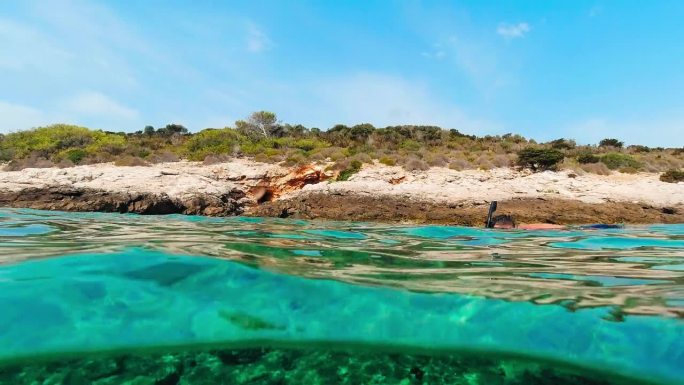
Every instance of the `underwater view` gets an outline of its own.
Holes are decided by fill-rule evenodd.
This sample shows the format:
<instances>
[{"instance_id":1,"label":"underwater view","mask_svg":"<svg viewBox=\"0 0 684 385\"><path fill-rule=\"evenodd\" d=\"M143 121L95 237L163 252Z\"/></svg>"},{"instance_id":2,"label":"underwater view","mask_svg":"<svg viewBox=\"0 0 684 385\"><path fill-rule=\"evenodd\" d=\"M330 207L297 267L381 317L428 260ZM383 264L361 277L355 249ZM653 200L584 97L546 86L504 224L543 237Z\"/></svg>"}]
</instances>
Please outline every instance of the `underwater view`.
<instances>
[{"instance_id":1,"label":"underwater view","mask_svg":"<svg viewBox=\"0 0 684 385\"><path fill-rule=\"evenodd\" d=\"M627 226L619 229L573 228L549 231L495 230L463 227L392 225L374 223L311 221L241 217L143 216L128 214L72 213L0 208L0 384L662 384L684 384L684 225Z\"/></svg>"}]
</instances>

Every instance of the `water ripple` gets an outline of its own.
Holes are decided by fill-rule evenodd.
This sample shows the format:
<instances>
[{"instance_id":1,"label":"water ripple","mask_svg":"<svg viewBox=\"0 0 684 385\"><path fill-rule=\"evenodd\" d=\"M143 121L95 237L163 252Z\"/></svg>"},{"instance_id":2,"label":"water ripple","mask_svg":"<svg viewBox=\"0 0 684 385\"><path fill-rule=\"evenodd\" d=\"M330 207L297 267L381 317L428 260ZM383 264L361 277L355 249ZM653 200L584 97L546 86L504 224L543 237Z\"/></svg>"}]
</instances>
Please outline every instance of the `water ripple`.
<instances>
[{"instance_id":1,"label":"water ripple","mask_svg":"<svg viewBox=\"0 0 684 385\"><path fill-rule=\"evenodd\" d=\"M10 263L27 259L56 257L76 253L109 253L132 247L137 247L184 255L198 255L233 260L270 271L319 279L330 279L364 285L392 287L419 292L451 292L539 304L558 304L571 310L610 306L620 315L636 314L684 317L684 225L637 226L614 230L498 231L472 228L439 226L406 226L343 222L332 222L255 218L211 218L173 215L161 217L92 213L65 213L18 209L0 209L0 263Z\"/></svg>"}]
</instances>

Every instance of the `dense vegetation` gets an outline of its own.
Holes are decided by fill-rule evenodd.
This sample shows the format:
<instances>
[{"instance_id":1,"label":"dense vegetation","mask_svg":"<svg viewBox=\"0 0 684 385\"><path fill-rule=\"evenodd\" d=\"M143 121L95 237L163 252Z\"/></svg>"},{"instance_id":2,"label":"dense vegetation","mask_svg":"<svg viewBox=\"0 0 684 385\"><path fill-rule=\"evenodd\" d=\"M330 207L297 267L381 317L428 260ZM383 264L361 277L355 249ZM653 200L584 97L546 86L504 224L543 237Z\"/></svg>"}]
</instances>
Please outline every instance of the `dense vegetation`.
<instances>
[{"instance_id":1,"label":"dense vegetation","mask_svg":"<svg viewBox=\"0 0 684 385\"><path fill-rule=\"evenodd\" d=\"M673 169L672 169L665 172L660 176L660 180L665 182L672 183L684 182L684 171Z\"/></svg>"},{"instance_id":2,"label":"dense vegetation","mask_svg":"<svg viewBox=\"0 0 684 385\"><path fill-rule=\"evenodd\" d=\"M151 163L178 161L182 159L215 163L234 157L250 157L262 162L279 162L290 165L324 162L341 172L340 179L345 179L360 169L362 164L376 162L404 167L409 170L423 170L436 166L457 169L487 169L517 165L534 171L561 168L604 174L614 170L624 172L680 170L684 165L684 148L651 148L644 146L625 146L618 139L605 139L595 146L580 146L571 140L562 138L542 144L514 134L478 137L464 134L456 130L437 127L408 125L377 128L367 123L351 126L337 125L327 130L280 123L274 113L261 111L235 123L234 127L207 129L192 134L182 125L170 124L160 128L149 126L135 133L108 132L70 125L58 124L0 136L0 162L8 162L6 168L16 170L28 167L70 166L114 161L118 165L145 165Z\"/></svg>"}]
</instances>

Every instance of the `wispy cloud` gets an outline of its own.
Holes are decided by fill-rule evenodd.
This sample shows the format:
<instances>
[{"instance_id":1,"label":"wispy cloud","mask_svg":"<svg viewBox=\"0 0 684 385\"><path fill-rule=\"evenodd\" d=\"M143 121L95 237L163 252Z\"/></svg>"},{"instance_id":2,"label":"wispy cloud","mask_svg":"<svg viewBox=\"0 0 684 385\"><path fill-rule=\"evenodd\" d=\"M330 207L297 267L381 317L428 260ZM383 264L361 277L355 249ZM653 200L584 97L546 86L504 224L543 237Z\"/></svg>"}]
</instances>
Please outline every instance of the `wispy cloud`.
<instances>
[{"instance_id":1,"label":"wispy cloud","mask_svg":"<svg viewBox=\"0 0 684 385\"><path fill-rule=\"evenodd\" d=\"M499 35L508 40L524 37L531 29L530 25L525 22L521 22L516 24L509 24L503 23L499 25L496 31Z\"/></svg>"},{"instance_id":2,"label":"wispy cloud","mask_svg":"<svg viewBox=\"0 0 684 385\"><path fill-rule=\"evenodd\" d=\"M427 85L421 82L383 73L365 72L318 79L315 83L304 85L286 98L281 98L282 104L275 106L279 111L288 111L287 119L303 122L325 128L335 123L354 124L362 122L368 122L378 126L401 124L432 124L450 128L456 128L464 132L479 133L496 131L498 127L496 123L475 118L466 112L454 102L436 95Z\"/></svg>"},{"instance_id":3,"label":"wispy cloud","mask_svg":"<svg viewBox=\"0 0 684 385\"><path fill-rule=\"evenodd\" d=\"M246 47L249 52L255 53L259 53L269 49L272 45L271 40L261 28L255 24L250 22L247 27L247 32Z\"/></svg>"},{"instance_id":4,"label":"wispy cloud","mask_svg":"<svg viewBox=\"0 0 684 385\"><path fill-rule=\"evenodd\" d=\"M138 118L139 114L136 110L128 107L99 92L94 92L90 91L79 94L65 102L64 108L80 115L95 116L119 120L130 120Z\"/></svg>"},{"instance_id":5,"label":"wispy cloud","mask_svg":"<svg viewBox=\"0 0 684 385\"><path fill-rule=\"evenodd\" d=\"M87 125L95 122L94 128L99 128L115 130L140 126L140 115L138 111L122 104L102 93L89 91L80 93L61 102L53 103L42 108L0 100L0 132L11 132L60 122Z\"/></svg>"},{"instance_id":6,"label":"wispy cloud","mask_svg":"<svg viewBox=\"0 0 684 385\"><path fill-rule=\"evenodd\" d=\"M1 101L0 102L0 132L5 132L5 133L42 125L47 122L45 115L41 110L29 106Z\"/></svg>"}]
</instances>

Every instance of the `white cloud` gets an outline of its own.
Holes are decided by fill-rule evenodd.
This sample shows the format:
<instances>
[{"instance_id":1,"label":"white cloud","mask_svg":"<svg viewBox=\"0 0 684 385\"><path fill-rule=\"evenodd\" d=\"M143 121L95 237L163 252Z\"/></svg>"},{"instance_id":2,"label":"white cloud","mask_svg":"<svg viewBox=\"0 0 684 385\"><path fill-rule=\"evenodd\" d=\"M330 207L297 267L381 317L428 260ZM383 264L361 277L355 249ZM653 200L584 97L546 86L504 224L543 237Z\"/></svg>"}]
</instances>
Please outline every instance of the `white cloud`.
<instances>
[{"instance_id":1,"label":"white cloud","mask_svg":"<svg viewBox=\"0 0 684 385\"><path fill-rule=\"evenodd\" d=\"M503 23L498 26L497 31L498 34L507 40L524 37L531 29L530 25L525 22L521 22L517 24L509 24Z\"/></svg>"},{"instance_id":2,"label":"white cloud","mask_svg":"<svg viewBox=\"0 0 684 385\"><path fill-rule=\"evenodd\" d=\"M32 107L8 102L0 101L0 132L11 132L21 130L46 124L47 120L44 113L42 111Z\"/></svg>"},{"instance_id":3,"label":"white cloud","mask_svg":"<svg viewBox=\"0 0 684 385\"><path fill-rule=\"evenodd\" d=\"M97 92L84 92L66 101L64 104L65 109L78 115L85 116L92 116L116 119L117 120L133 120L139 117L138 111L123 105L104 94Z\"/></svg>"},{"instance_id":4,"label":"white cloud","mask_svg":"<svg viewBox=\"0 0 684 385\"><path fill-rule=\"evenodd\" d=\"M247 38L246 42L247 50L253 53L259 53L269 49L272 46L272 42L262 29L253 23L249 23L247 27Z\"/></svg>"}]
</instances>

